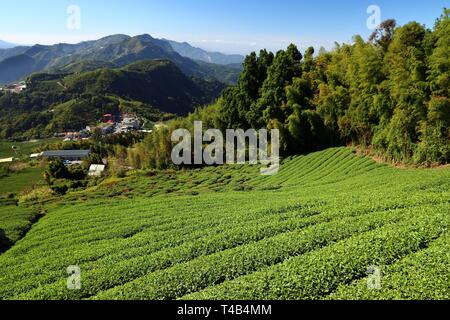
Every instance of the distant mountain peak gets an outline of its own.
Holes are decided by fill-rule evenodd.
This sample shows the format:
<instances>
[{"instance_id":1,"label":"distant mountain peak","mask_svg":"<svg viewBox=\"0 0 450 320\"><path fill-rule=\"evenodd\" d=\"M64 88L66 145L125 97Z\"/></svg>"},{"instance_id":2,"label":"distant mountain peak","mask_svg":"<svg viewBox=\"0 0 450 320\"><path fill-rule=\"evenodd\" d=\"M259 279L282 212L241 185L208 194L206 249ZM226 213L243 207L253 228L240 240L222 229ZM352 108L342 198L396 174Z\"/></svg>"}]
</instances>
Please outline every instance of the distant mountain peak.
<instances>
[{"instance_id":1,"label":"distant mountain peak","mask_svg":"<svg viewBox=\"0 0 450 320\"><path fill-rule=\"evenodd\" d=\"M240 70L234 66L223 66L229 64L241 64L244 58L240 56L230 56L219 53L210 53L201 49L193 47L186 42L182 44L167 40L154 38L149 34L143 34L132 37L121 34L116 34L96 40L82 42L77 44L34 45L29 47L20 47L0 51L0 84L7 83L23 79L35 72L43 72L63 70L78 72L113 66L121 67L139 60L154 59L166 59L172 62L188 76L198 76L207 79L215 79L227 83L235 83ZM21 55L27 56L20 59L10 59Z\"/></svg>"},{"instance_id":2,"label":"distant mountain peak","mask_svg":"<svg viewBox=\"0 0 450 320\"><path fill-rule=\"evenodd\" d=\"M142 35L138 35L134 37L136 38L144 40L149 40L147 41L155 40L151 35L147 34L140 34Z\"/></svg>"},{"instance_id":3,"label":"distant mountain peak","mask_svg":"<svg viewBox=\"0 0 450 320\"><path fill-rule=\"evenodd\" d=\"M237 64L242 64L245 58L245 57L237 54L233 55L229 55L218 52L210 52L200 48L193 46L187 42L179 42L168 40L164 40L169 42L174 50L183 56L191 59L209 63L224 65Z\"/></svg>"},{"instance_id":4,"label":"distant mountain peak","mask_svg":"<svg viewBox=\"0 0 450 320\"><path fill-rule=\"evenodd\" d=\"M104 37L99 39L99 40L103 40L120 39L125 39L130 38L130 36L123 34L115 34L113 35L106 36Z\"/></svg>"}]
</instances>

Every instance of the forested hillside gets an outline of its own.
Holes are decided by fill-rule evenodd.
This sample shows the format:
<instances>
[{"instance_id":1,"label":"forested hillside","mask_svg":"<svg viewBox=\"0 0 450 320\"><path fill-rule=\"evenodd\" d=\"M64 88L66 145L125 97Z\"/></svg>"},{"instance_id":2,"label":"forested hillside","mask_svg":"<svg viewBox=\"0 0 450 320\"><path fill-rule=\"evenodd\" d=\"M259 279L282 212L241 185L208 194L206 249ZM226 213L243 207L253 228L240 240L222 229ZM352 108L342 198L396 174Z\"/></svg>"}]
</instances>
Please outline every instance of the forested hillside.
<instances>
[{"instance_id":1,"label":"forested hillside","mask_svg":"<svg viewBox=\"0 0 450 320\"><path fill-rule=\"evenodd\" d=\"M95 95L115 95L142 102L152 105L165 112L180 115L185 115L193 110L193 106L200 106L212 101L212 97L217 97L225 86L217 82L213 83L212 86L206 86L207 82L199 79L192 80L186 76L171 62L167 60L143 60L145 61L136 62L119 69L102 69L95 71L82 74L77 74L64 78L64 84L69 92L81 94L84 93Z\"/></svg>"},{"instance_id":2,"label":"forested hillside","mask_svg":"<svg viewBox=\"0 0 450 320\"><path fill-rule=\"evenodd\" d=\"M259 55L251 54L246 59L238 86L228 89L222 96L220 117L226 127L260 127L279 128L282 132L284 153L309 152L341 141L373 146L384 153L390 159L398 161L434 162L443 163L450 161L450 10L446 11L437 21L433 30L429 30L414 21L398 28L393 20L385 21L367 42L357 35L353 44L337 45L332 52L320 52L314 56L314 48L309 48L303 56L293 44L285 51L279 51L275 55L262 50Z\"/></svg>"},{"instance_id":3,"label":"forested hillside","mask_svg":"<svg viewBox=\"0 0 450 320\"><path fill-rule=\"evenodd\" d=\"M450 25L449 10L445 10L444 14L437 20L433 30L429 30L414 21L399 28L394 20L384 21L367 42L356 35L353 44L339 44L330 52L321 49L317 54L311 46L303 55L293 43L285 50L281 50L274 54L265 50L247 56L237 85L226 89L214 105L198 110L186 118L174 120L162 131L149 137L134 149L133 159L142 159L142 161L132 161L133 165L144 168L153 167L163 168L171 165L170 151L171 147L170 132L179 127L193 130L193 121L202 120L205 128L280 129L282 155L304 154L331 146L348 144L359 145L386 161L425 165L445 164L450 162Z\"/></svg>"},{"instance_id":4,"label":"forested hillside","mask_svg":"<svg viewBox=\"0 0 450 320\"><path fill-rule=\"evenodd\" d=\"M212 102L220 93L224 89L225 85L217 81L209 81L198 78L189 78L173 63L167 60L144 60L126 66L122 68L104 68L93 71L67 74L60 73L56 74L35 74L28 78L28 87L26 91L20 94L0 93L0 109L2 113L0 117L0 138L39 138L49 136L56 132L83 129L86 125L97 122L104 113L133 112L150 121L158 121L164 119L164 114L181 115L186 115L195 108Z\"/></svg>"}]
</instances>

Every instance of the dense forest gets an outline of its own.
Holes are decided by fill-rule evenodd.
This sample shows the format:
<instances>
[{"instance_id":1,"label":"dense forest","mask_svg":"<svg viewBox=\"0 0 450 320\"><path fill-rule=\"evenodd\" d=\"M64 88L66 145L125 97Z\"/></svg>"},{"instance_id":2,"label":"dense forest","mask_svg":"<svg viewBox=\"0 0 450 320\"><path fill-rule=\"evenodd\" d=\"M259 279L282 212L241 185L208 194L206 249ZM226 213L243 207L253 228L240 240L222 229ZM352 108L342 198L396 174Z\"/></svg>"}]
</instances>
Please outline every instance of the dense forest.
<instances>
[{"instance_id":1,"label":"dense forest","mask_svg":"<svg viewBox=\"0 0 450 320\"><path fill-rule=\"evenodd\" d=\"M151 136L135 150L132 161L135 166L164 166L170 163L170 141L168 134L176 127L191 128L193 120L203 120L208 127L231 128L258 128L280 129L283 155L287 155L311 152L335 145L352 144L370 148L390 161L397 162L428 164L444 164L450 162L450 27L449 10L445 9L431 31L415 21L398 28L395 20L388 20L382 23L367 41L356 35L352 44L337 44L331 52L322 50L316 54L311 46L303 55L294 44L274 54L263 49L259 54L253 53L247 56L237 85L226 89L215 105L197 111L186 118L173 121L164 131Z\"/></svg>"},{"instance_id":2,"label":"dense forest","mask_svg":"<svg viewBox=\"0 0 450 320\"><path fill-rule=\"evenodd\" d=\"M121 112L131 112L148 121L154 122L163 120L177 115L181 116L186 115L197 107L214 101L226 86L218 81L186 76L175 64L168 60L157 59L137 61L121 68L101 68L86 72L54 73L39 73L31 75L27 80L27 89L20 94L0 92L0 139L10 138L21 139L51 137L54 133L83 129L90 124L95 124L106 113L117 114Z\"/></svg>"},{"instance_id":3,"label":"dense forest","mask_svg":"<svg viewBox=\"0 0 450 320\"><path fill-rule=\"evenodd\" d=\"M383 151L394 160L406 161L412 158L419 162L432 161L443 163L450 160L450 62L449 58L450 38L449 10L437 22L433 31L427 30L415 21L397 29L395 21L389 20L383 23L367 42L357 35L354 39L354 44L338 46L331 52L322 52L314 58L314 48L309 48L303 56L294 45L274 55L263 50L259 55L252 54L246 58L239 85L225 92L222 99L221 118L227 127L261 127L278 128L283 132L285 153L307 152L335 143L336 137L346 142L372 146Z\"/></svg>"}]
</instances>

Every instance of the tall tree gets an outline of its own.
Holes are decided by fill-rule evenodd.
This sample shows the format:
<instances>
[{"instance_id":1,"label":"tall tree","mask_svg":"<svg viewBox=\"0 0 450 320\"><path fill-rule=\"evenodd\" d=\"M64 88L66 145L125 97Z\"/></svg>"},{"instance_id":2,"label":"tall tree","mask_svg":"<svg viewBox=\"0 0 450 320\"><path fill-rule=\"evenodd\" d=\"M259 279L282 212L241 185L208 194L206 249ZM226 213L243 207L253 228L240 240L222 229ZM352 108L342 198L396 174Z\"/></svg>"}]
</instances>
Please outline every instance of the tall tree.
<instances>
[{"instance_id":1,"label":"tall tree","mask_svg":"<svg viewBox=\"0 0 450 320\"><path fill-rule=\"evenodd\" d=\"M417 144L419 140L419 128L420 124L426 117L426 105L428 94L428 90L426 80L426 57L424 47L424 40L428 31L421 25L415 22L412 22L398 29L395 34L392 42L387 52L384 65L386 73L388 77L388 84L393 106L393 116L388 125L378 138L381 143L379 146L387 145L387 150L390 156L396 160L407 161L411 159L416 150Z\"/></svg>"},{"instance_id":2,"label":"tall tree","mask_svg":"<svg viewBox=\"0 0 450 320\"><path fill-rule=\"evenodd\" d=\"M283 105L286 101L286 95L285 86L291 83L293 78L301 75L301 65L302 55L294 44L291 44L286 51L280 50L276 55L272 64L269 68L267 78L262 87L261 97L253 111L259 113L257 120L253 125L260 125L276 118L283 123L285 120L285 115L283 112Z\"/></svg>"},{"instance_id":3,"label":"tall tree","mask_svg":"<svg viewBox=\"0 0 450 320\"><path fill-rule=\"evenodd\" d=\"M421 140L417 157L417 162L433 162L446 163L450 161L450 26L449 9L445 9L443 14L437 21L434 28L433 37L435 41L433 52L429 58L429 72L428 81L430 85L431 94L431 98L427 106L427 116L426 121L422 122L420 130L421 132Z\"/></svg>"},{"instance_id":4,"label":"tall tree","mask_svg":"<svg viewBox=\"0 0 450 320\"><path fill-rule=\"evenodd\" d=\"M386 52L393 38L396 26L397 26L396 20L392 19L389 19L382 22L371 35L369 38L369 41L378 45Z\"/></svg>"}]
</instances>

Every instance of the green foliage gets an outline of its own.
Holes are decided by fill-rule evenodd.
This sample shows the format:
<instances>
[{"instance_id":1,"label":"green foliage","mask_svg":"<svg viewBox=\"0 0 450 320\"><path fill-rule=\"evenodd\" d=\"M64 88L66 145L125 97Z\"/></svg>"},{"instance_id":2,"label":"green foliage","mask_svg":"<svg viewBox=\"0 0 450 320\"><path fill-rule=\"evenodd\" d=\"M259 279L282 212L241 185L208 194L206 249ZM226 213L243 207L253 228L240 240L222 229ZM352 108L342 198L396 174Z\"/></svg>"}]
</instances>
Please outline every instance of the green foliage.
<instances>
[{"instance_id":1,"label":"green foliage","mask_svg":"<svg viewBox=\"0 0 450 320\"><path fill-rule=\"evenodd\" d=\"M68 186L66 184L62 184L60 185L56 185L51 187L52 190L55 194L60 195L64 195L66 194L68 190Z\"/></svg>"},{"instance_id":2,"label":"green foliage","mask_svg":"<svg viewBox=\"0 0 450 320\"><path fill-rule=\"evenodd\" d=\"M311 152L332 145L350 143L373 147L392 161L445 164L450 161L448 151L450 147L449 130L450 117L449 96L450 67L449 62L450 35L449 11L445 10L432 31L414 21L398 28L394 20L388 20L382 23L367 42L355 35L353 44L338 45L330 52L321 52L315 57L313 48L308 48L303 57L294 45L290 45L285 51L281 50L274 56L262 51L259 57L254 53L247 56L238 85L227 90L221 95L219 119L225 127L280 128L283 148L282 152L286 155Z\"/></svg>"},{"instance_id":3,"label":"green foliage","mask_svg":"<svg viewBox=\"0 0 450 320\"><path fill-rule=\"evenodd\" d=\"M59 159L53 160L48 164L48 170L46 171L49 175L55 179L82 180L87 176L87 170L91 163L99 164L98 159L98 155L92 154L85 162L85 166L78 165L74 165L66 167L62 160Z\"/></svg>"},{"instance_id":4,"label":"green foliage","mask_svg":"<svg viewBox=\"0 0 450 320\"><path fill-rule=\"evenodd\" d=\"M52 160L48 165L48 171L51 176L56 179L65 179L69 178L69 172L67 168L61 159L55 159L57 160Z\"/></svg>"},{"instance_id":5,"label":"green foliage","mask_svg":"<svg viewBox=\"0 0 450 320\"><path fill-rule=\"evenodd\" d=\"M68 168L68 176L70 179L71 180L75 180L79 181L85 179L87 175L87 171L86 168L80 165L73 165ZM95 163L97 164L103 162L97 162L97 159L94 159Z\"/></svg>"},{"instance_id":6,"label":"green foliage","mask_svg":"<svg viewBox=\"0 0 450 320\"><path fill-rule=\"evenodd\" d=\"M204 291L184 298L195 299L240 300L244 299L257 300L304 300L319 299L333 291L336 285L342 284L351 279L355 279L365 274L369 265L384 265L395 259L400 259L421 249L423 243L427 243L444 234L442 227L442 214L435 212L431 217L425 214L417 216L411 216L405 221L394 223L384 220L387 225L373 225L374 230L355 235L345 240L305 255L300 255L282 263L223 284L218 286L209 288ZM433 295L434 291L430 290L421 294L423 298ZM344 233L352 225L348 225L342 229L335 229ZM446 292L444 291L440 299L445 298ZM366 292L369 291L366 281ZM416 294L417 287L412 292ZM353 294L346 297L353 298ZM109 292L114 293L114 289Z\"/></svg>"},{"instance_id":7,"label":"green foliage","mask_svg":"<svg viewBox=\"0 0 450 320\"><path fill-rule=\"evenodd\" d=\"M2 235L0 231L0 243L3 239L4 243L3 249L7 249L7 244L11 245L19 240L30 229L32 225L40 216L40 212L38 208L31 208L24 206L0 205L0 230L3 231ZM2 253L1 244L0 245L0 253Z\"/></svg>"},{"instance_id":8,"label":"green foliage","mask_svg":"<svg viewBox=\"0 0 450 320\"><path fill-rule=\"evenodd\" d=\"M87 169L93 164L102 164L103 162L103 160L100 154L98 153L92 152L83 162L83 166L86 170Z\"/></svg>"},{"instance_id":9,"label":"green foliage","mask_svg":"<svg viewBox=\"0 0 450 320\"><path fill-rule=\"evenodd\" d=\"M11 172L10 167L7 165L2 164L1 166L0 164L0 178L8 177Z\"/></svg>"},{"instance_id":10,"label":"green foliage","mask_svg":"<svg viewBox=\"0 0 450 320\"><path fill-rule=\"evenodd\" d=\"M218 96L225 86L216 80L205 80L197 77L191 78L182 73L175 64L167 60L146 60L133 63L122 68L110 69L105 68L86 72L70 74L38 74L31 76L28 80L28 87L26 91L20 94L8 94L0 95L0 107L4 112L0 118L0 138L29 138L34 137L39 138L51 136L56 132L61 132L84 129L88 125L97 123L105 113L117 114L121 112L132 112L149 121L159 121L167 114L186 115L196 107L209 103Z\"/></svg>"},{"instance_id":11,"label":"green foliage","mask_svg":"<svg viewBox=\"0 0 450 320\"><path fill-rule=\"evenodd\" d=\"M39 184L42 180L42 176L43 168L39 167L32 167L26 166L20 170L14 170L8 169L7 174L0 178L0 195L11 194L17 195L18 194L25 189L32 187Z\"/></svg>"},{"instance_id":12,"label":"green foliage","mask_svg":"<svg viewBox=\"0 0 450 320\"><path fill-rule=\"evenodd\" d=\"M375 296L379 299L444 298L448 295L447 266L448 226L450 174L449 169L421 169L399 170L356 155L349 148L334 148L304 156L293 157L285 160L278 175L267 177L259 176L257 168L249 166L226 166L176 172L171 170L161 172L154 170L137 172L122 179L109 179L89 190L67 194L61 202L52 204L49 213L35 225L25 238L0 257L0 272L6 276L0 279L0 298L5 299L258 299L362 299ZM388 276L381 292L367 291L366 270L371 265L381 266ZM82 271L82 290L67 290L67 265L79 265ZM410 282L402 282L417 271L417 278Z\"/></svg>"},{"instance_id":13,"label":"green foliage","mask_svg":"<svg viewBox=\"0 0 450 320\"><path fill-rule=\"evenodd\" d=\"M30 189L30 187L21 192L18 197L18 203L21 204L25 205L29 205L41 202L42 201L48 201L54 194L53 190L48 186L40 186L39 185L32 187Z\"/></svg>"},{"instance_id":14,"label":"green foliage","mask_svg":"<svg viewBox=\"0 0 450 320\"><path fill-rule=\"evenodd\" d=\"M47 144L55 143L61 140L57 138L51 138L49 139L38 140L24 141L4 141L0 140L0 158L7 158L12 157L22 159L29 159L29 156L41 147Z\"/></svg>"},{"instance_id":15,"label":"green foliage","mask_svg":"<svg viewBox=\"0 0 450 320\"><path fill-rule=\"evenodd\" d=\"M425 299L434 300L444 300L448 298L448 284L450 280L447 270L450 263L450 257L446 249L450 244L450 236L447 234L437 240L432 242L429 247L416 253L412 254L401 261L387 267L382 270L383 280L383 284L380 290L367 290L367 278L356 281L349 286L340 285L336 291L329 297L332 299L352 299L371 300L380 299L401 300L406 299L421 300ZM424 288L424 290L415 290L416 287Z\"/></svg>"},{"instance_id":16,"label":"green foliage","mask_svg":"<svg viewBox=\"0 0 450 320\"><path fill-rule=\"evenodd\" d=\"M136 168L147 168L166 169L173 165L171 157L172 145L170 129L164 127L153 130L152 134L147 136L142 143L138 144L134 149L130 151L130 164Z\"/></svg>"}]
</instances>

